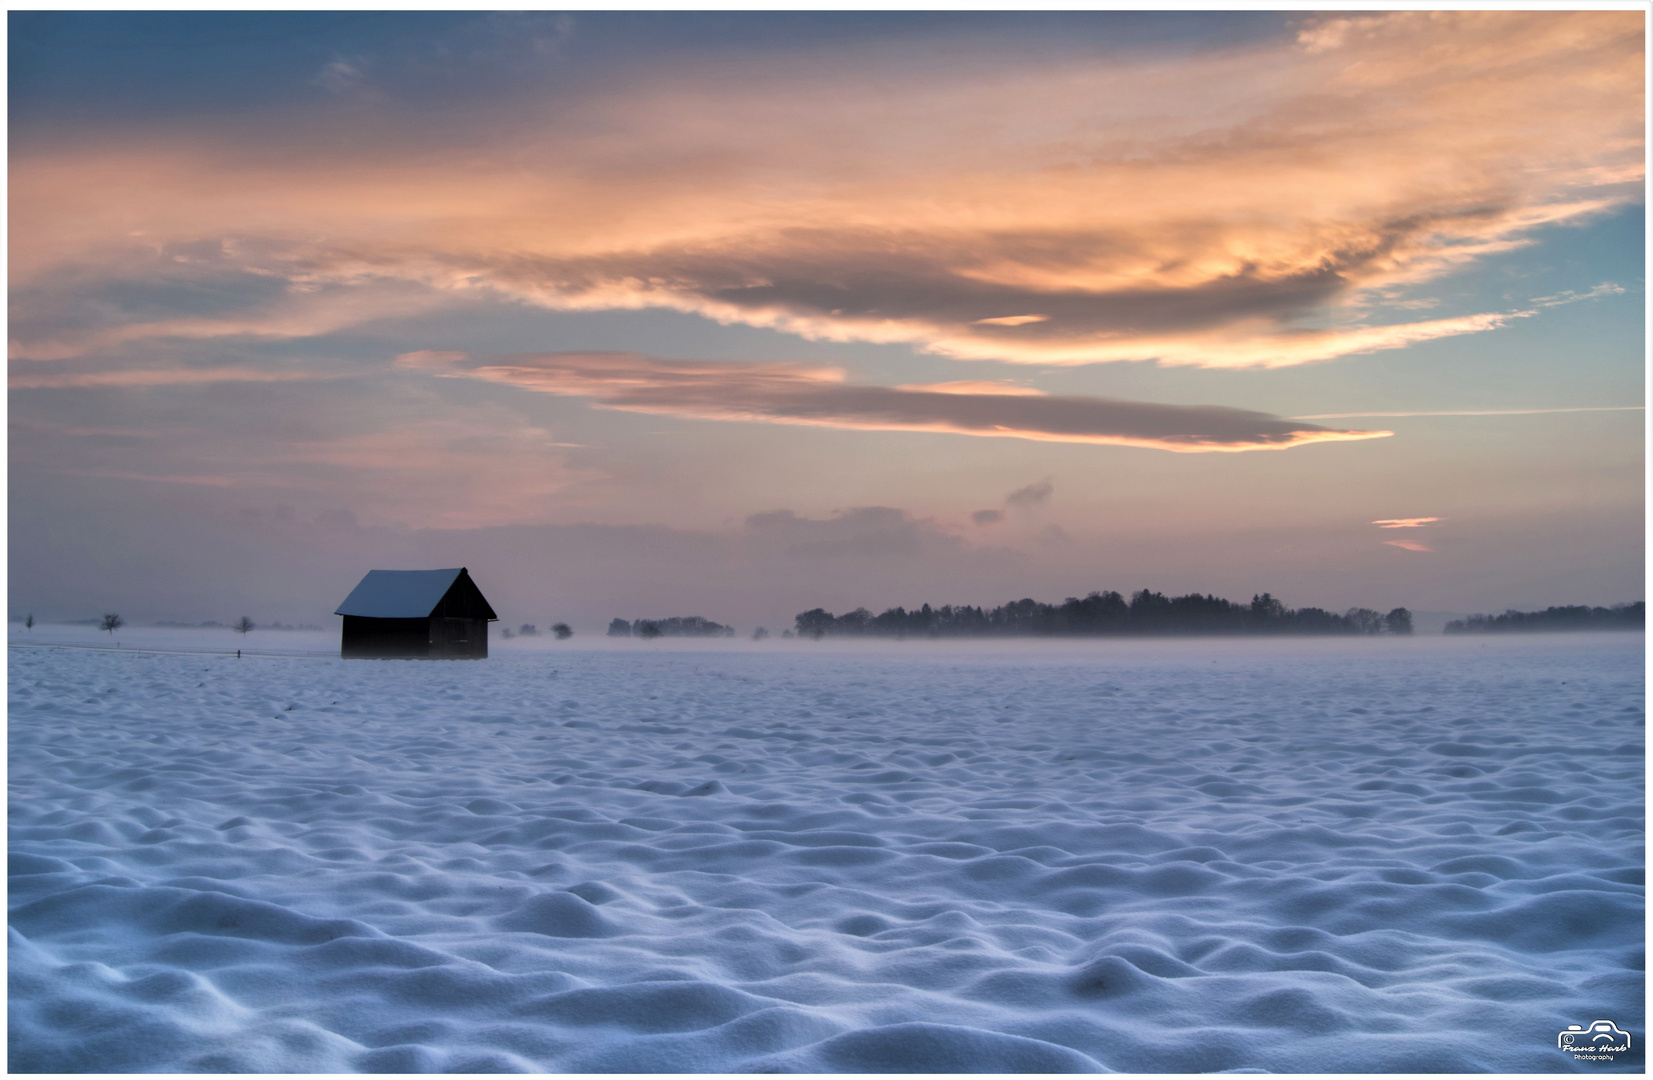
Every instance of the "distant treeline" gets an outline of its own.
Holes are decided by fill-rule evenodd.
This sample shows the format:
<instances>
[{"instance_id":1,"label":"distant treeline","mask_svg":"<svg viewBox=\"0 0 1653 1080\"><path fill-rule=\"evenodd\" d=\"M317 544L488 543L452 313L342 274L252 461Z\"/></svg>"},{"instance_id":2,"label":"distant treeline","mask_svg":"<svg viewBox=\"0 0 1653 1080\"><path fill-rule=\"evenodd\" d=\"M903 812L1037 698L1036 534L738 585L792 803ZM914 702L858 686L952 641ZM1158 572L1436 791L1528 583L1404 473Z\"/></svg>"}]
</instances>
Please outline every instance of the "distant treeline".
<instances>
[{"instance_id":1,"label":"distant treeline","mask_svg":"<svg viewBox=\"0 0 1653 1080\"><path fill-rule=\"evenodd\" d=\"M1412 616L1406 608L1396 608L1386 615L1360 607L1338 614L1314 607L1290 609L1267 593L1255 596L1248 606L1209 595L1191 594L1175 598L1142 589L1127 600L1118 591L1096 592L1055 605L1024 599L990 609L968 606L923 607L912 611L897 606L875 616L864 607L837 617L819 608L796 615L798 636L875 636L896 637L1159 635L1330 634L1412 634Z\"/></svg>"},{"instance_id":2,"label":"distant treeline","mask_svg":"<svg viewBox=\"0 0 1653 1080\"><path fill-rule=\"evenodd\" d=\"M1501 615L1478 614L1447 623L1443 631L1448 634L1478 633L1622 630L1640 630L1645 628L1645 601L1604 607L1573 606L1551 607L1539 612L1523 612L1508 610Z\"/></svg>"},{"instance_id":3,"label":"distant treeline","mask_svg":"<svg viewBox=\"0 0 1653 1080\"><path fill-rule=\"evenodd\" d=\"M612 619L606 634L611 637L624 637L635 636L649 638L667 636L702 637L732 637L736 633L732 627L719 624L698 616L690 616L651 620L641 619L632 622L619 618Z\"/></svg>"}]
</instances>

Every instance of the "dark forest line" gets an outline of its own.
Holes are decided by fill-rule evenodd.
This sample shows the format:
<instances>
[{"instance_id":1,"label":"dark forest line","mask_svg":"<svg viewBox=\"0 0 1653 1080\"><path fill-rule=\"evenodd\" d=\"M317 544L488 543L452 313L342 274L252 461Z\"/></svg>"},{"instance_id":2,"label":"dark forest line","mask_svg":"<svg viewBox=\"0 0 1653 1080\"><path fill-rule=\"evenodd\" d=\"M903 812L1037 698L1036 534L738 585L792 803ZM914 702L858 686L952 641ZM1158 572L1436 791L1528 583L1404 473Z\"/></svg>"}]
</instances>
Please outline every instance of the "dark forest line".
<instances>
[{"instance_id":1,"label":"dark forest line","mask_svg":"<svg viewBox=\"0 0 1653 1080\"><path fill-rule=\"evenodd\" d=\"M875 616L864 607L838 616L819 608L796 615L795 624L799 637L856 636L896 637L1163 635L1247 635L1251 634L1338 635L1412 634L1412 616L1406 608L1397 608L1384 615L1371 609L1352 608L1340 614L1313 607L1290 609L1266 592L1245 605L1209 595L1193 594L1174 598L1143 589L1128 598L1115 591L1096 592L1055 605L1024 599L989 609L971 606L925 606L911 611L897 606Z\"/></svg>"},{"instance_id":2,"label":"dark forest line","mask_svg":"<svg viewBox=\"0 0 1653 1080\"><path fill-rule=\"evenodd\" d=\"M630 622L620 618L613 619L607 630L607 637L626 637L635 636L647 639L665 636L676 637L732 637L736 633L732 627L717 623L698 616L684 616L659 619L640 619Z\"/></svg>"},{"instance_id":3,"label":"dark forest line","mask_svg":"<svg viewBox=\"0 0 1653 1080\"><path fill-rule=\"evenodd\" d=\"M1645 630L1645 601L1604 607L1573 606L1551 607L1539 612L1523 612L1508 610L1501 615L1478 614L1447 623L1443 631L1448 634L1479 633L1631 630Z\"/></svg>"}]
</instances>

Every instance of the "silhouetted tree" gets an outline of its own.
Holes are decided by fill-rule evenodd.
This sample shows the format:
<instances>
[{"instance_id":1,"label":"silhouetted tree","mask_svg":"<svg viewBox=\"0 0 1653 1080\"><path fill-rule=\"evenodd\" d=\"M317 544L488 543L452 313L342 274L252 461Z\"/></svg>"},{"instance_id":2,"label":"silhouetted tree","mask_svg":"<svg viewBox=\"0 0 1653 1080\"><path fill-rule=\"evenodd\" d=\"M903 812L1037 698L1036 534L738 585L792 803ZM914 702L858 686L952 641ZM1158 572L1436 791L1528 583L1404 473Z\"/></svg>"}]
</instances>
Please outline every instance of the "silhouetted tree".
<instances>
[{"instance_id":1,"label":"silhouetted tree","mask_svg":"<svg viewBox=\"0 0 1653 1080\"><path fill-rule=\"evenodd\" d=\"M35 623L35 619L32 613L29 613L24 621L25 628L31 632L32 632L32 628Z\"/></svg>"},{"instance_id":2,"label":"silhouetted tree","mask_svg":"<svg viewBox=\"0 0 1653 1080\"><path fill-rule=\"evenodd\" d=\"M1251 618L1260 623L1276 623L1284 617L1285 613L1284 605L1268 593L1264 593L1260 595L1254 595L1250 608Z\"/></svg>"},{"instance_id":3,"label":"silhouetted tree","mask_svg":"<svg viewBox=\"0 0 1653 1080\"><path fill-rule=\"evenodd\" d=\"M552 625L551 629L553 634L557 640L568 640L573 634L573 630L565 623L559 622Z\"/></svg>"},{"instance_id":4,"label":"silhouetted tree","mask_svg":"<svg viewBox=\"0 0 1653 1080\"><path fill-rule=\"evenodd\" d=\"M653 639L662 636L662 631L660 626L657 622L649 620L641 620L636 624L635 631L636 635L645 639Z\"/></svg>"},{"instance_id":5,"label":"silhouetted tree","mask_svg":"<svg viewBox=\"0 0 1653 1080\"><path fill-rule=\"evenodd\" d=\"M1408 609L1401 607L1392 610L1384 618L1384 627L1386 632L1393 635L1413 635L1413 625L1412 616Z\"/></svg>"},{"instance_id":6,"label":"silhouetted tree","mask_svg":"<svg viewBox=\"0 0 1653 1080\"><path fill-rule=\"evenodd\" d=\"M124 621L120 615L115 613L105 613L102 618L98 628L111 634L124 625Z\"/></svg>"},{"instance_id":7,"label":"silhouetted tree","mask_svg":"<svg viewBox=\"0 0 1653 1080\"><path fill-rule=\"evenodd\" d=\"M1345 613L1344 618L1352 632L1363 634L1376 634L1381 632L1383 628L1383 618L1375 610L1360 608L1351 608Z\"/></svg>"},{"instance_id":8,"label":"silhouetted tree","mask_svg":"<svg viewBox=\"0 0 1653 1080\"><path fill-rule=\"evenodd\" d=\"M232 629L244 636L252 630L256 628L256 623L248 617L243 615L232 625Z\"/></svg>"},{"instance_id":9,"label":"silhouetted tree","mask_svg":"<svg viewBox=\"0 0 1653 1080\"><path fill-rule=\"evenodd\" d=\"M770 635L766 628L759 626L754 631L752 635L752 640L760 641L765 639Z\"/></svg>"},{"instance_id":10,"label":"silhouetted tree","mask_svg":"<svg viewBox=\"0 0 1653 1080\"><path fill-rule=\"evenodd\" d=\"M522 624L519 628L518 632L520 636L538 636L538 631L536 625L532 624Z\"/></svg>"},{"instance_id":11,"label":"silhouetted tree","mask_svg":"<svg viewBox=\"0 0 1653 1080\"><path fill-rule=\"evenodd\" d=\"M800 614L795 617L796 630L799 636L807 636L817 640L835 628L835 618L820 607Z\"/></svg>"},{"instance_id":12,"label":"silhouetted tree","mask_svg":"<svg viewBox=\"0 0 1653 1080\"><path fill-rule=\"evenodd\" d=\"M839 633L864 634L873 618L871 612L863 606L838 617Z\"/></svg>"},{"instance_id":13,"label":"silhouetted tree","mask_svg":"<svg viewBox=\"0 0 1653 1080\"><path fill-rule=\"evenodd\" d=\"M628 637L632 635L632 629L631 625L626 619L616 618L610 622L607 632L607 636L612 637Z\"/></svg>"}]
</instances>

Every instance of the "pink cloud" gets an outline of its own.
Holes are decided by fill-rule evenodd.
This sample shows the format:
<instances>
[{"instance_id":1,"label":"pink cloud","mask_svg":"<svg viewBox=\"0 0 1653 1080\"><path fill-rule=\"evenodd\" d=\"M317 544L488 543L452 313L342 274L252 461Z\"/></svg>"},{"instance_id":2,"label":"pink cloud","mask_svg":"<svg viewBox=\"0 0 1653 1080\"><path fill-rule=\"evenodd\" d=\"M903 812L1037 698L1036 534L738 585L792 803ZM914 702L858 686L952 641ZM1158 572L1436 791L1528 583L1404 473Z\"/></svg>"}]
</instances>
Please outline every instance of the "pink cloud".
<instances>
[{"instance_id":1,"label":"pink cloud","mask_svg":"<svg viewBox=\"0 0 1653 1080\"><path fill-rule=\"evenodd\" d=\"M1046 396L1044 391L1003 380L960 380L947 382L927 384L901 384L897 389L923 392L971 395L1039 396Z\"/></svg>"},{"instance_id":2,"label":"pink cloud","mask_svg":"<svg viewBox=\"0 0 1653 1080\"><path fill-rule=\"evenodd\" d=\"M1381 542L1387 545L1392 546L1413 552L1432 552L1434 549L1420 542L1409 540L1390 540Z\"/></svg>"},{"instance_id":3,"label":"pink cloud","mask_svg":"<svg viewBox=\"0 0 1653 1080\"><path fill-rule=\"evenodd\" d=\"M1420 517L1416 518L1396 519L1382 519L1370 522L1385 529L1410 528L1420 528L1444 519L1437 517ZM1396 541L1390 543L1404 544L1408 542Z\"/></svg>"},{"instance_id":4,"label":"pink cloud","mask_svg":"<svg viewBox=\"0 0 1653 1080\"><path fill-rule=\"evenodd\" d=\"M1038 314L1027 314L1029 315L1008 316L993 318L985 318L974 320L973 325L1012 327L1048 321L1049 316Z\"/></svg>"},{"instance_id":5,"label":"pink cloud","mask_svg":"<svg viewBox=\"0 0 1653 1080\"><path fill-rule=\"evenodd\" d=\"M1092 397L993 392L965 393L924 388L851 384L840 369L798 364L665 360L629 353L560 353L518 356L476 364L456 364L445 375L492 381L539 392L591 398L605 408L701 419L805 425L858 430L934 432L1059 442L1123 445L1190 453L1282 449L1313 443L1386 437L1389 432L1330 429L1249 411L1213 406L1177 406Z\"/></svg>"}]
</instances>

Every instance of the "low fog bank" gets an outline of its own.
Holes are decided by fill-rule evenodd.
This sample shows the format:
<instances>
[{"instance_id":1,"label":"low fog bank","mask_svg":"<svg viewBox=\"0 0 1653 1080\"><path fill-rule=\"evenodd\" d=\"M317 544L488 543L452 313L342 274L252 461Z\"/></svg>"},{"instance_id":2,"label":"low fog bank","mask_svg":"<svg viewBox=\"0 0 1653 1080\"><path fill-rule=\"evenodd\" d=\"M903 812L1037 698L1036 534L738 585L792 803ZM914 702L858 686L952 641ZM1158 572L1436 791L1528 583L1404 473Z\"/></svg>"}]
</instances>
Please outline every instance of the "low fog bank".
<instances>
[{"instance_id":1,"label":"low fog bank","mask_svg":"<svg viewBox=\"0 0 1653 1080\"><path fill-rule=\"evenodd\" d=\"M172 627L125 624L111 633L83 623L36 622L31 629L14 620L8 624L9 645L63 646L192 651L196 650L299 653L337 655L340 644L340 628L274 629L258 628L244 635L227 626Z\"/></svg>"},{"instance_id":2,"label":"low fog bank","mask_svg":"<svg viewBox=\"0 0 1653 1080\"><path fill-rule=\"evenodd\" d=\"M598 630L576 627L573 638L559 641L550 634L504 639L497 623L490 631L489 659L553 662L559 657L591 653L628 653L644 656L713 653L766 653L799 657L856 656L930 662L1014 663L1083 661L1087 657L1155 656L1173 663L1266 662L1293 657L1365 656L1452 652L1470 655L1490 648L1504 654L1554 655L1559 652L1601 652L1642 647L1644 635L1636 631L1494 635L1443 635L1438 632L1411 636L1319 637L1315 636L1021 637L932 639L852 638L783 638L776 634L755 642L747 633L730 638L712 637L610 638ZM341 630L262 630L243 635L226 627L123 626L111 634L88 625L37 622L31 630L14 621L8 625L9 644L14 646L96 648L164 652L242 652L249 656L335 657L339 652Z\"/></svg>"}]
</instances>

